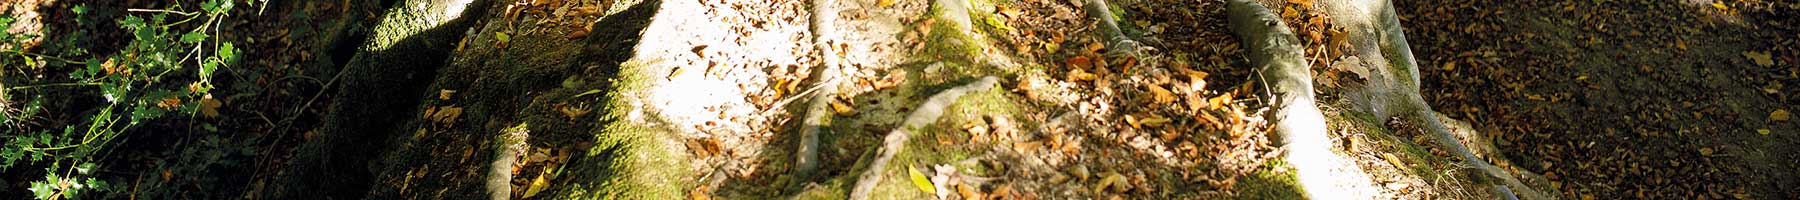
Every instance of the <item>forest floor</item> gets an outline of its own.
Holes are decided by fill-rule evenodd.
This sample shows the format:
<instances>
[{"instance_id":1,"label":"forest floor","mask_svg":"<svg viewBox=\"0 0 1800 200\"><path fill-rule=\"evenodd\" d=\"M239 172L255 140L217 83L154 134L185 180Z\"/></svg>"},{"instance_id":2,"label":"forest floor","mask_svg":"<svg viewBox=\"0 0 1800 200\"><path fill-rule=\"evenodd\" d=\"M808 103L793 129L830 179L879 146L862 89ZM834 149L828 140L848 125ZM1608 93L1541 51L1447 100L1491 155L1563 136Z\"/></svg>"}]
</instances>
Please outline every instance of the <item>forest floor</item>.
<instances>
[{"instance_id":1,"label":"forest floor","mask_svg":"<svg viewBox=\"0 0 1800 200\"><path fill-rule=\"evenodd\" d=\"M1800 110L1800 69L1800 5L1767 1L1586 1L1555 2L1405 1L1394 2L1420 64L1425 98L1446 115L1476 123L1477 128L1495 138L1500 148L1520 167L1543 174L1569 199L1746 199L1788 199L1800 197L1800 175L1794 172L1800 161L1800 122L1790 119L1791 111Z\"/></svg>"},{"instance_id":2,"label":"forest floor","mask_svg":"<svg viewBox=\"0 0 1800 200\"><path fill-rule=\"evenodd\" d=\"M698 12L678 35L619 36L615 33L587 33L609 8L599 1L498 1L504 13L483 23L526 29L478 29L449 51L468 55L490 51L529 55L533 47L566 47L582 38L603 36L670 43L644 45L693 53L662 61L682 65L652 79L738 87L704 96L650 97L670 120L700 176L692 179L691 199L715 196L749 198L842 193L887 132L926 95L985 74L1003 78L996 91L980 92L918 136L912 149L935 153L908 158L912 172L977 180L939 192L958 198L1025 199L1070 197L1291 199L1300 194L1262 115L1261 90L1225 20L1223 1L1151 0L1112 1L1124 30L1154 50L1131 56L1110 55L1078 0L994 0L969 12L980 46L950 46L933 31L956 30L931 14L936 1L843 0L842 56L850 58L846 92L831 103L842 122L829 128L819 177L788 174L805 100L788 103L822 80L812 73L821 53L810 47L806 5L797 1L712 1L665 3ZM1394 3L1420 64L1425 99L1447 116L1469 122L1496 141L1517 168L1544 174L1565 199L1800 199L1800 121L1789 119L1800 107L1800 21L1800 4L1756 1L1713 1L1448 2L1400 0ZM207 126L171 121L130 136L105 164L137 196L207 199L262 196L266 182L289 165L296 146L313 138L330 105L336 103L325 84L354 53L386 5L360 1L276 1L259 9L238 9L218 38L243 42L246 60L219 82L224 106L217 117L195 118ZM414 154L446 156L408 164L369 182L405 193L421 174L452 174L485 167L488 142L464 137L420 144ZM565 130L561 136L534 138L525 163L515 165L514 197L522 197L556 166L573 164L568 156L594 143ZM569 119L531 126L594 128L576 120L603 105L528 100L516 115ZM35 4L48 22L69 20L71 6L84 4L115 15L127 8L161 8L160 3L25 0L6 7ZM1295 28L1313 44L1329 44L1332 29L1308 21L1321 17L1299 7L1274 6ZM126 34L109 23L77 24L50 23L44 31L85 30L100 38ZM1329 67L1338 52L1319 45L1311 58L1324 79L1340 79ZM22 188L40 172L7 173L4 188ZM1387 184L1388 197L1409 198L1432 192ZM512 125L489 122L457 122L452 114L448 123L485 131ZM434 102L459 102L480 94L456 88ZM440 120L439 109L474 105L430 104L421 119ZM422 187L467 187L473 178L461 176L443 185ZM88 49L117 49L121 41L100 41ZM908 182L907 173L889 173L890 182ZM509 42L495 43L495 32L511 32ZM451 76L484 77L482 72L457 71ZM570 181L566 176L548 183L552 189ZM659 88L652 91L681 91L693 88Z\"/></svg>"}]
</instances>

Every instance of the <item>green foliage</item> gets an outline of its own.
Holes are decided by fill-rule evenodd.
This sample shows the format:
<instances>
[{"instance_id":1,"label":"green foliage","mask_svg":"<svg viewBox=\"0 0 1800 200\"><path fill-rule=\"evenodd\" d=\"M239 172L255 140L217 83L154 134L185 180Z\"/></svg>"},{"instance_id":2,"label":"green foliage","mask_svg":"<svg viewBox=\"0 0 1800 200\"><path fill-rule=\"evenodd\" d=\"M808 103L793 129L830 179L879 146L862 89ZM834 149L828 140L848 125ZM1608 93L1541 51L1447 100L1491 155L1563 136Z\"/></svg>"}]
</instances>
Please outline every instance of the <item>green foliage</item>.
<instances>
[{"instance_id":1,"label":"green foliage","mask_svg":"<svg viewBox=\"0 0 1800 200\"><path fill-rule=\"evenodd\" d=\"M234 6L234 0L207 0L200 5L201 11L185 12L179 2L164 11L127 13L112 22L130 33L128 38L91 38L80 28L54 41L46 41L29 50L24 41L42 37L44 33L0 33L0 79L0 137L7 138L0 146L0 171L12 170L16 167L43 167L44 179L31 182L27 189L38 199L102 198L92 192L109 190L109 184L95 174L102 166L94 162L106 152L114 139L152 121L173 116L193 118L204 109L203 102L214 101L211 94L213 73L236 62L239 53L232 43L213 37ZM129 40L121 49L86 49L75 44ZM87 15L94 11L84 5L76 5L70 11L76 15L76 27L88 25ZM0 30L9 30L15 19L0 13ZM90 50L107 53L91 55ZM46 113L65 113L54 117Z\"/></svg>"}]
</instances>

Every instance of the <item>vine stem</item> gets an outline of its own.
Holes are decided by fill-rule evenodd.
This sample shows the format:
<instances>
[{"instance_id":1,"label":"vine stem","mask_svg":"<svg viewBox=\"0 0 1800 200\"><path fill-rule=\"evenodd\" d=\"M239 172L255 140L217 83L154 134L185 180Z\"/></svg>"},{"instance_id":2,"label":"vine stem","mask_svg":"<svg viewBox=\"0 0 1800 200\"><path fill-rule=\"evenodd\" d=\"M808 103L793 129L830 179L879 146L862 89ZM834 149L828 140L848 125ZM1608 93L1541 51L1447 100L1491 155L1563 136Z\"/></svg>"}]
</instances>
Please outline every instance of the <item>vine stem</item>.
<instances>
[{"instance_id":1,"label":"vine stem","mask_svg":"<svg viewBox=\"0 0 1800 200\"><path fill-rule=\"evenodd\" d=\"M11 50L0 50L0 53L6 53L21 54L21 56L33 56L55 60L62 62L76 64L87 64L83 61L77 61L55 56L52 56L43 54L28 52L19 51Z\"/></svg>"},{"instance_id":2,"label":"vine stem","mask_svg":"<svg viewBox=\"0 0 1800 200\"><path fill-rule=\"evenodd\" d=\"M196 12L188 12L171 10L159 9L127 9L127 11L132 12L142 12L165 13L176 14L180 15L189 16L195 15L200 13Z\"/></svg>"},{"instance_id":3,"label":"vine stem","mask_svg":"<svg viewBox=\"0 0 1800 200\"><path fill-rule=\"evenodd\" d=\"M94 86L101 85L101 83L53 83L49 84L33 85L20 86L6 87L5 90L14 90L31 89L47 87L72 86Z\"/></svg>"}]
</instances>

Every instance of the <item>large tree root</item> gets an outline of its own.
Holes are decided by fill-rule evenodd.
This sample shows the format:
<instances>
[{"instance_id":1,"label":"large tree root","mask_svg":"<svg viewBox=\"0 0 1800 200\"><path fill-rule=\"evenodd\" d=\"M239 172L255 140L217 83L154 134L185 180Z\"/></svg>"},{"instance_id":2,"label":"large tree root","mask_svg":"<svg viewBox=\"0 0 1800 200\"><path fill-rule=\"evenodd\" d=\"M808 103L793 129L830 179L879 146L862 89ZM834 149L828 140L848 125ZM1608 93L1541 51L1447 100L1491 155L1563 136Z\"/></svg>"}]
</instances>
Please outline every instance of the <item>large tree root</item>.
<instances>
[{"instance_id":1,"label":"large tree root","mask_svg":"<svg viewBox=\"0 0 1800 200\"><path fill-rule=\"evenodd\" d=\"M1269 117L1275 124L1274 130L1282 139L1287 150L1283 155L1295 168L1300 184L1312 199L1371 199L1375 194L1370 177L1356 165L1345 158L1332 152L1325 119L1320 110L1316 107L1310 70L1296 36L1277 16L1253 0L1231 0L1227 7L1230 20L1230 26L1245 45L1247 56L1257 68L1264 84L1269 90L1266 98L1272 110Z\"/></svg>"},{"instance_id":2,"label":"large tree root","mask_svg":"<svg viewBox=\"0 0 1800 200\"><path fill-rule=\"evenodd\" d=\"M1352 99L1356 99L1359 111L1371 113L1378 118L1403 117L1431 136L1435 146L1459 157L1465 166L1480 171L1481 179L1476 181L1485 185L1495 198L1514 199L1547 199L1552 198L1525 185L1510 173L1505 172L1472 153L1462 141L1478 141L1470 134L1462 134L1461 138L1449 128L1437 113L1430 108L1419 94L1418 74L1412 55L1389 3L1384 0L1351 0L1347 1L1325 1L1321 3L1339 26L1349 28L1352 48L1350 55L1358 57L1356 66L1368 68L1369 83L1359 88L1348 88ZM1314 104L1310 74L1292 33L1268 10L1253 0L1231 0L1228 10L1234 31L1246 44L1248 54L1253 64L1262 67L1260 74L1271 91L1270 98L1277 131L1291 147L1302 148L1313 145L1329 146L1329 144L1312 144L1300 138L1324 136L1324 122ZM1301 150L1293 150L1288 156L1300 172L1303 187L1310 191L1330 190L1328 185L1311 185L1305 180L1308 174L1303 158L1294 158ZM1311 192L1315 199L1326 193ZM1475 146L1490 147L1481 143L1474 143ZM1530 172L1520 172L1524 176L1531 176Z\"/></svg>"},{"instance_id":3,"label":"large tree root","mask_svg":"<svg viewBox=\"0 0 1800 200\"><path fill-rule=\"evenodd\" d=\"M838 94L837 77L842 76L841 69L838 69L838 63L841 59L833 49L831 42L836 36L835 31L836 27L837 13L835 6L836 0L813 0L811 27L815 48L821 51L822 62L813 77L818 77L820 87L810 100L809 105L806 109L806 114L803 118L800 139L800 143L797 148L795 166L790 174L799 176L795 184L809 182L810 176L818 167L818 151L819 135L823 127L828 124L832 113L829 105Z\"/></svg>"},{"instance_id":4,"label":"large tree root","mask_svg":"<svg viewBox=\"0 0 1800 200\"><path fill-rule=\"evenodd\" d=\"M988 76L969 84L946 90L932 96L923 103L913 112L907 116L902 124L887 134L877 156L859 177L853 188L850 199L855 200L866 200L873 191L874 186L882 180L885 170L895 155L905 148L905 143L911 139L912 130L924 127L937 120L949 106L962 96L968 93L980 91L989 90L999 81L996 77Z\"/></svg>"},{"instance_id":5,"label":"large tree root","mask_svg":"<svg viewBox=\"0 0 1800 200\"><path fill-rule=\"evenodd\" d=\"M1417 125L1435 141L1435 146L1461 158L1466 167L1476 169L1498 183L1484 183L1490 185L1489 189L1497 198L1514 199L1548 199L1553 198L1526 185L1513 175L1495 166L1472 152L1468 146L1488 146L1483 144L1465 144L1461 141L1478 141L1471 138L1459 138L1438 114L1427 104L1419 93L1420 88L1418 68L1390 1L1384 0L1347 0L1343 1L1325 1L1320 4L1328 14L1334 17L1333 24L1348 28L1351 47L1349 54L1360 58L1361 63L1348 63L1370 70L1369 84L1360 89L1349 88L1353 90L1362 90L1362 101L1362 110L1383 118L1398 115ZM1524 176L1533 176L1528 172L1520 172Z\"/></svg>"}]
</instances>

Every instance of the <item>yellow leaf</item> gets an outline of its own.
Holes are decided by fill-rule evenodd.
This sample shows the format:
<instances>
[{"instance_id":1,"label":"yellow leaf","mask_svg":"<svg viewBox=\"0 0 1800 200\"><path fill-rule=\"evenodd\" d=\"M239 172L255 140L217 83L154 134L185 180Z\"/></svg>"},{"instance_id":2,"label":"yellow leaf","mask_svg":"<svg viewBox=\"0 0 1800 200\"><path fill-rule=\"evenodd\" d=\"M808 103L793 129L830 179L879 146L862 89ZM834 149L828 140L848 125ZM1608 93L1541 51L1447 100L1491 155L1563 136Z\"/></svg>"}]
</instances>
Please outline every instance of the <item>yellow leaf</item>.
<instances>
[{"instance_id":1,"label":"yellow leaf","mask_svg":"<svg viewBox=\"0 0 1800 200\"><path fill-rule=\"evenodd\" d=\"M854 115L856 111L852 107L837 101L832 101L830 104L831 106L837 114L847 116Z\"/></svg>"},{"instance_id":2,"label":"yellow leaf","mask_svg":"<svg viewBox=\"0 0 1800 200\"><path fill-rule=\"evenodd\" d=\"M1152 116L1139 121L1145 126L1156 127L1167 123L1171 121L1170 119L1164 117L1152 115Z\"/></svg>"},{"instance_id":3,"label":"yellow leaf","mask_svg":"<svg viewBox=\"0 0 1800 200\"><path fill-rule=\"evenodd\" d=\"M1773 61L1771 58L1771 54L1766 52L1760 52L1746 51L1741 54L1745 56L1752 60L1756 65L1764 67L1768 67L1774 65Z\"/></svg>"},{"instance_id":4,"label":"yellow leaf","mask_svg":"<svg viewBox=\"0 0 1800 200\"><path fill-rule=\"evenodd\" d=\"M521 198L528 198L532 197L541 192L546 188L549 183L545 176L539 176L533 180L528 187L526 191Z\"/></svg>"},{"instance_id":5,"label":"yellow leaf","mask_svg":"<svg viewBox=\"0 0 1800 200\"><path fill-rule=\"evenodd\" d=\"M1455 62L1446 62L1441 68L1446 71L1450 71L1454 70L1456 66Z\"/></svg>"},{"instance_id":6,"label":"yellow leaf","mask_svg":"<svg viewBox=\"0 0 1800 200\"><path fill-rule=\"evenodd\" d=\"M1757 132L1762 135L1767 135L1771 134L1771 130L1769 129L1758 129Z\"/></svg>"},{"instance_id":7,"label":"yellow leaf","mask_svg":"<svg viewBox=\"0 0 1800 200\"><path fill-rule=\"evenodd\" d=\"M1714 7L1721 10L1729 10L1729 7L1728 7L1721 2L1715 2L1711 4Z\"/></svg>"},{"instance_id":8,"label":"yellow leaf","mask_svg":"<svg viewBox=\"0 0 1800 200\"><path fill-rule=\"evenodd\" d=\"M1708 156L1712 155L1715 151L1715 150L1709 147L1704 147L1700 149L1699 148L1699 153L1703 156Z\"/></svg>"},{"instance_id":9,"label":"yellow leaf","mask_svg":"<svg viewBox=\"0 0 1800 200\"><path fill-rule=\"evenodd\" d=\"M1770 114L1770 120L1778 122L1782 121L1786 121L1790 119L1790 112L1784 109L1777 109Z\"/></svg>"},{"instance_id":10,"label":"yellow leaf","mask_svg":"<svg viewBox=\"0 0 1800 200\"><path fill-rule=\"evenodd\" d=\"M928 194L936 194L935 185L922 173L917 170L913 167L909 165L907 168L909 172L909 176L911 181L915 187Z\"/></svg>"},{"instance_id":11,"label":"yellow leaf","mask_svg":"<svg viewBox=\"0 0 1800 200\"><path fill-rule=\"evenodd\" d=\"M889 7L895 4L896 3L895 0L879 0L878 3L879 6L884 7Z\"/></svg>"},{"instance_id":12,"label":"yellow leaf","mask_svg":"<svg viewBox=\"0 0 1800 200\"><path fill-rule=\"evenodd\" d=\"M454 93L455 95L456 91L454 90L440 90L439 95L440 100L447 100L451 98Z\"/></svg>"}]
</instances>

